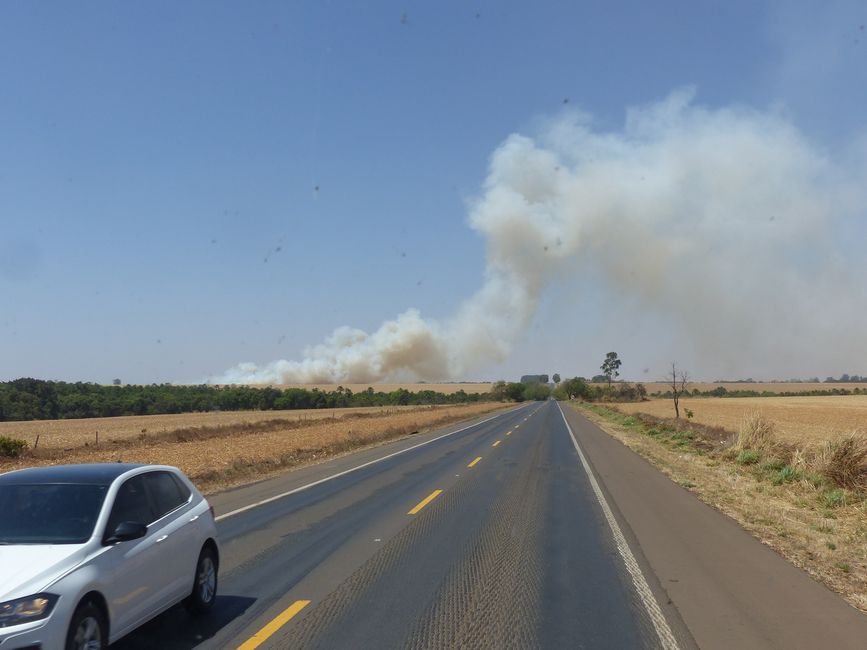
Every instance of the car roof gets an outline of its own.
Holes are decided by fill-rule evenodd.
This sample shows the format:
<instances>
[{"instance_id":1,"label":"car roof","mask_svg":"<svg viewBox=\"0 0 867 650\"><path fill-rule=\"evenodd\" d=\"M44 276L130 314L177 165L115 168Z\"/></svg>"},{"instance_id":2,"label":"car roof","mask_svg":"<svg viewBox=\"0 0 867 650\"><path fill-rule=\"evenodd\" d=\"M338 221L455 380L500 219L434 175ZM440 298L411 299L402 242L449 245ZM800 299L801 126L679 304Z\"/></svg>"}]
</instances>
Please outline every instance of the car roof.
<instances>
[{"instance_id":1,"label":"car roof","mask_svg":"<svg viewBox=\"0 0 867 650\"><path fill-rule=\"evenodd\" d=\"M108 485L120 476L130 471L145 466L140 464L122 463L99 463L91 464L60 465L30 468L0 474L0 485L53 483L54 484L81 484Z\"/></svg>"}]
</instances>

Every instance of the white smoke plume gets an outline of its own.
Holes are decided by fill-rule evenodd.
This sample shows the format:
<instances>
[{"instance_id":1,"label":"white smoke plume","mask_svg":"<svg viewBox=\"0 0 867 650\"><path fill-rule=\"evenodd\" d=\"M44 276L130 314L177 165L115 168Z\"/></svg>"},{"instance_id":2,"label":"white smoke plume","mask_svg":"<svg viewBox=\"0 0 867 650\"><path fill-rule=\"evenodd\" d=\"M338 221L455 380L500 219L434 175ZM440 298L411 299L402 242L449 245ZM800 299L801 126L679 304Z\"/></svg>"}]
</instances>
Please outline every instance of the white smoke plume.
<instances>
[{"instance_id":1,"label":"white smoke plume","mask_svg":"<svg viewBox=\"0 0 867 650\"><path fill-rule=\"evenodd\" d=\"M664 314L692 345L735 369L757 359L781 371L853 361L855 368L867 366L865 330L838 324L863 322L867 309L864 292L848 279L844 263L835 252L836 223L863 212L865 177L849 177L779 114L734 107L710 110L694 104L691 90L679 90L661 102L629 110L622 131L596 131L589 115L574 113L549 122L535 138L511 134L493 154L481 196L470 206L469 225L486 239L486 270L482 286L445 322L428 321L412 308L370 334L343 326L316 347L305 349L303 361L277 361L264 365L242 363L212 381L223 383L264 383L365 382L458 379L482 366L506 359L532 320L545 287L551 282L578 282L576 268L591 268L613 295L639 303L641 308Z\"/></svg>"}]
</instances>

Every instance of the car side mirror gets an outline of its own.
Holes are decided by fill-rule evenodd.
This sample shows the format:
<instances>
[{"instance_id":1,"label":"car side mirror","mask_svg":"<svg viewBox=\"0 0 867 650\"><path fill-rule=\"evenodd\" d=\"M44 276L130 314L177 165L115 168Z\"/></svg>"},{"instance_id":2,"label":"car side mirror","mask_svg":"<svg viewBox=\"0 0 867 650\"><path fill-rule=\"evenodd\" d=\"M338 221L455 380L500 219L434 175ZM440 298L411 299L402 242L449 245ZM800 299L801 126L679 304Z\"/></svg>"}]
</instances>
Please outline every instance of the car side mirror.
<instances>
[{"instance_id":1,"label":"car side mirror","mask_svg":"<svg viewBox=\"0 0 867 650\"><path fill-rule=\"evenodd\" d=\"M147 532L147 526L141 523L128 521L120 523L108 537L104 539L104 544L106 545L139 539L145 536Z\"/></svg>"}]
</instances>

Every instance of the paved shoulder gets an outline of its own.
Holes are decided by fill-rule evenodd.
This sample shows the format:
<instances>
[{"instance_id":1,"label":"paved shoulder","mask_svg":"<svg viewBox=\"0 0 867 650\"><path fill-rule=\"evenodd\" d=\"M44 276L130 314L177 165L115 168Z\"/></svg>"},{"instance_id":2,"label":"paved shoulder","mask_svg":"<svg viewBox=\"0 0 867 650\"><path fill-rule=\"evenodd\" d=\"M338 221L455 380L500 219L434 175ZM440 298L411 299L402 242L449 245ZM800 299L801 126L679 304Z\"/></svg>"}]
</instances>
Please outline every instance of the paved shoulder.
<instances>
[{"instance_id":1,"label":"paved shoulder","mask_svg":"<svg viewBox=\"0 0 867 650\"><path fill-rule=\"evenodd\" d=\"M570 408L564 407L566 416L596 474L641 551L644 560L658 580L653 586L665 604L670 599L701 649L836 648L867 648L867 618L832 592L754 538L731 519L707 505L663 475L649 463Z\"/></svg>"}]
</instances>

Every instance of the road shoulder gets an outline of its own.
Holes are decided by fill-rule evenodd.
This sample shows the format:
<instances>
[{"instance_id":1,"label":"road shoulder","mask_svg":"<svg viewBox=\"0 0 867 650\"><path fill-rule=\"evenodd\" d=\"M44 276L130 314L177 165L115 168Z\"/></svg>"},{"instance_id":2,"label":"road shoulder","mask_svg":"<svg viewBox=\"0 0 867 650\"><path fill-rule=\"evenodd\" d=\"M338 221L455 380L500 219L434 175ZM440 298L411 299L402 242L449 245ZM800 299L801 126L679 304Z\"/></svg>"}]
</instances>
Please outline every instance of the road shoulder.
<instances>
[{"instance_id":1,"label":"road shoulder","mask_svg":"<svg viewBox=\"0 0 867 650\"><path fill-rule=\"evenodd\" d=\"M660 603L674 606L700 648L812 648L816 647L861 648L867 635L867 618L838 596L756 540L731 519L702 502L661 473L655 467L569 407L563 410L597 477L617 510L616 514L630 532L657 581L655 588L665 591Z\"/></svg>"}]
</instances>

